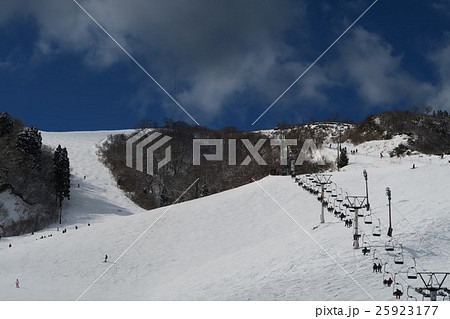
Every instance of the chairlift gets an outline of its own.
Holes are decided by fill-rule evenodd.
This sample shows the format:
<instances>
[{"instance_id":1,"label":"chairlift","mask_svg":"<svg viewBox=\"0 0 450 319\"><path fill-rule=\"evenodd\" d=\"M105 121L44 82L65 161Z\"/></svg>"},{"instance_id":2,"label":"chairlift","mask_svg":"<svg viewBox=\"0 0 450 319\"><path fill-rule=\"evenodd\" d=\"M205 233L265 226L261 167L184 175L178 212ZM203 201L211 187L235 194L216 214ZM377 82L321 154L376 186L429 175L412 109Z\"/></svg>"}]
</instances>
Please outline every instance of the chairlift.
<instances>
[{"instance_id":1,"label":"chairlift","mask_svg":"<svg viewBox=\"0 0 450 319\"><path fill-rule=\"evenodd\" d=\"M337 193L337 186L334 182L335 188L332 187L332 191L331 195L333 198L337 198L338 194Z\"/></svg>"},{"instance_id":2,"label":"chairlift","mask_svg":"<svg viewBox=\"0 0 450 319\"><path fill-rule=\"evenodd\" d=\"M342 189L343 188L340 188L340 192L336 195L338 195L337 197L337 201L341 203L342 202L344 201L344 195ZM336 192L337 194L337 191Z\"/></svg>"},{"instance_id":3,"label":"chairlift","mask_svg":"<svg viewBox=\"0 0 450 319\"><path fill-rule=\"evenodd\" d=\"M333 203L329 202L328 203L327 209L329 212L333 212L334 211L334 207Z\"/></svg>"},{"instance_id":4,"label":"chairlift","mask_svg":"<svg viewBox=\"0 0 450 319\"><path fill-rule=\"evenodd\" d=\"M391 239L389 240L385 243L385 250L388 251L394 251L395 249L394 243L393 243Z\"/></svg>"},{"instance_id":5,"label":"chairlift","mask_svg":"<svg viewBox=\"0 0 450 319\"><path fill-rule=\"evenodd\" d=\"M449 296L442 291L438 291L437 294L437 296L442 296L443 297L442 301L445 301L445 298Z\"/></svg>"},{"instance_id":6,"label":"chairlift","mask_svg":"<svg viewBox=\"0 0 450 319\"><path fill-rule=\"evenodd\" d=\"M407 301L417 301L417 299L414 295L413 297L409 292L409 289L412 288L410 285L407 288Z\"/></svg>"},{"instance_id":7,"label":"chairlift","mask_svg":"<svg viewBox=\"0 0 450 319\"><path fill-rule=\"evenodd\" d=\"M422 296L422 301L426 300L424 299L426 298L430 298L431 297L430 293L423 293Z\"/></svg>"},{"instance_id":8,"label":"chairlift","mask_svg":"<svg viewBox=\"0 0 450 319\"><path fill-rule=\"evenodd\" d=\"M382 281L383 279L383 285L390 287L393 281L392 279L392 275L391 273L386 271L386 269L387 261L384 265L383 272L383 276Z\"/></svg>"},{"instance_id":9,"label":"chairlift","mask_svg":"<svg viewBox=\"0 0 450 319\"><path fill-rule=\"evenodd\" d=\"M363 234L362 237L362 253L365 255L369 253L370 253L371 247L369 243L365 240L365 234Z\"/></svg>"},{"instance_id":10,"label":"chairlift","mask_svg":"<svg viewBox=\"0 0 450 319\"><path fill-rule=\"evenodd\" d=\"M358 209L358 216L360 217L364 217L365 215L364 214L364 210L362 209Z\"/></svg>"},{"instance_id":11,"label":"chairlift","mask_svg":"<svg viewBox=\"0 0 450 319\"><path fill-rule=\"evenodd\" d=\"M395 257L394 258L394 263L397 264L402 264L404 263L403 252L403 248L401 243L400 246L400 251L398 252L397 253Z\"/></svg>"},{"instance_id":12,"label":"chairlift","mask_svg":"<svg viewBox=\"0 0 450 319\"><path fill-rule=\"evenodd\" d=\"M364 223L367 224L372 224L372 217L370 212L369 214L367 214L364 218Z\"/></svg>"},{"instance_id":13,"label":"chairlift","mask_svg":"<svg viewBox=\"0 0 450 319\"><path fill-rule=\"evenodd\" d=\"M337 200L339 202L343 202L344 200L343 192L342 188L340 188L340 192L338 193Z\"/></svg>"},{"instance_id":14,"label":"chairlift","mask_svg":"<svg viewBox=\"0 0 450 319\"><path fill-rule=\"evenodd\" d=\"M373 249L373 263L377 264L381 263L381 261L377 256L376 258L376 253L377 249Z\"/></svg>"},{"instance_id":15,"label":"chairlift","mask_svg":"<svg viewBox=\"0 0 450 319\"><path fill-rule=\"evenodd\" d=\"M341 208L339 204L336 204L336 200L337 202L336 198L334 201L335 213L336 213L340 214L341 212Z\"/></svg>"},{"instance_id":16,"label":"chairlift","mask_svg":"<svg viewBox=\"0 0 450 319\"><path fill-rule=\"evenodd\" d=\"M380 237L381 235L380 219L378 219L378 225L374 227L373 226L372 235L376 237Z\"/></svg>"},{"instance_id":17,"label":"chairlift","mask_svg":"<svg viewBox=\"0 0 450 319\"><path fill-rule=\"evenodd\" d=\"M403 285L396 281L396 277L397 273L394 274L393 285L393 295L398 299L400 299L403 294Z\"/></svg>"},{"instance_id":18,"label":"chairlift","mask_svg":"<svg viewBox=\"0 0 450 319\"><path fill-rule=\"evenodd\" d=\"M413 266L409 268L408 267L407 274L407 278L410 279L417 279L418 277L416 266L416 263L415 258L412 258L414 262L414 266Z\"/></svg>"}]
</instances>

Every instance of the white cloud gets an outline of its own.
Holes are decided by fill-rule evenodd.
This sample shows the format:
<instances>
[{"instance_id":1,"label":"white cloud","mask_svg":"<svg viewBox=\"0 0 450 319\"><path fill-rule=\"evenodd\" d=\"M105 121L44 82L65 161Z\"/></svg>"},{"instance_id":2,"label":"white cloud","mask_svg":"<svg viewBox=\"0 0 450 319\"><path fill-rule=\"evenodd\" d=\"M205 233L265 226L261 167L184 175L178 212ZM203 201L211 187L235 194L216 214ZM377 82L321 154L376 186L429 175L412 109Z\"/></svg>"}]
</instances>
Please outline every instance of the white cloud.
<instances>
[{"instance_id":1,"label":"white cloud","mask_svg":"<svg viewBox=\"0 0 450 319\"><path fill-rule=\"evenodd\" d=\"M438 109L445 109L450 110L450 36L447 36L447 40L442 48L436 51L429 54L429 58L436 67L437 73L439 78L438 85L438 89L435 95L431 100L430 104Z\"/></svg>"},{"instance_id":2,"label":"white cloud","mask_svg":"<svg viewBox=\"0 0 450 319\"><path fill-rule=\"evenodd\" d=\"M366 102L367 106L387 106L402 102L408 102L414 105L426 102L434 93L435 89L431 84L417 80L404 69L402 63L402 56L398 55L394 55L393 47L376 34L367 31L361 27L357 27L352 30L351 37L340 44L339 49L340 56L333 69L342 80L354 86L361 99Z\"/></svg>"}]
</instances>

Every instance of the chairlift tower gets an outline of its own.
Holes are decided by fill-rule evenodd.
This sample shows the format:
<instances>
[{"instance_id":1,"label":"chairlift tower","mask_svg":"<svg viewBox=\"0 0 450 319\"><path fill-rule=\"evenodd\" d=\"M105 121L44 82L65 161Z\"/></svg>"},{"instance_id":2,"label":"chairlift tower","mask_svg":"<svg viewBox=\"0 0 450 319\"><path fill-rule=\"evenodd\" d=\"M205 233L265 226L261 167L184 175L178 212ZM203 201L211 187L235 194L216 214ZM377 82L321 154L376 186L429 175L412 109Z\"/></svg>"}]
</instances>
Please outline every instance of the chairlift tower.
<instances>
[{"instance_id":1,"label":"chairlift tower","mask_svg":"<svg viewBox=\"0 0 450 319\"><path fill-rule=\"evenodd\" d=\"M337 152L337 159L336 164L337 162L337 167L338 173L340 170L339 164L340 156L341 140L341 128L339 123L338 125L338 135Z\"/></svg>"},{"instance_id":2,"label":"chairlift tower","mask_svg":"<svg viewBox=\"0 0 450 319\"><path fill-rule=\"evenodd\" d=\"M362 236L359 234L358 213L359 209L366 207L366 203L367 197L365 196L346 196L347 204L346 202L347 207L353 208L354 210L354 228L353 245L354 249L358 249L360 248L359 243L359 238Z\"/></svg>"},{"instance_id":3,"label":"chairlift tower","mask_svg":"<svg viewBox=\"0 0 450 319\"><path fill-rule=\"evenodd\" d=\"M324 207L323 203L324 199L324 191L325 185L331 184L332 183L331 180L332 175L330 174L316 174L315 177L317 183L321 185L321 197L322 201L321 202L321 206L320 223L325 223L324 212Z\"/></svg>"},{"instance_id":4,"label":"chairlift tower","mask_svg":"<svg viewBox=\"0 0 450 319\"><path fill-rule=\"evenodd\" d=\"M388 198L389 212L389 226L387 236L392 237L392 233L393 231L392 226L392 222L391 205L391 191L389 187L386 187L386 194Z\"/></svg>"},{"instance_id":5,"label":"chairlift tower","mask_svg":"<svg viewBox=\"0 0 450 319\"><path fill-rule=\"evenodd\" d=\"M363 175L365 179L366 191L367 203L366 208L368 212L370 209L369 199L368 190L368 175L366 170L364 168L363 173Z\"/></svg>"},{"instance_id":6,"label":"chairlift tower","mask_svg":"<svg viewBox=\"0 0 450 319\"><path fill-rule=\"evenodd\" d=\"M449 293L449 289L443 286L443 284L450 273L446 272L419 272L417 273L420 277L426 288L415 288L416 292L423 295L425 297L429 297L431 301L437 301L437 296L440 295L446 296L444 292ZM428 290L428 294L426 290Z\"/></svg>"}]
</instances>

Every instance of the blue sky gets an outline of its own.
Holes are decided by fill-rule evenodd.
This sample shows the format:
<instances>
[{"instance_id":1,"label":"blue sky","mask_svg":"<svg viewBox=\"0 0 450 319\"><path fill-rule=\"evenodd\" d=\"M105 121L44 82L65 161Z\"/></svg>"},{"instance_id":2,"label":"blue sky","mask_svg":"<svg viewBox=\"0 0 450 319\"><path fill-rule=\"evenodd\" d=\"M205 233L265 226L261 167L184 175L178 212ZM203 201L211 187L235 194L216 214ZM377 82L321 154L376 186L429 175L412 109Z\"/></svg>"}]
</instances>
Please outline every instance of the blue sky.
<instances>
[{"instance_id":1,"label":"blue sky","mask_svg":"<svg viewBox=\"0 0 450 319\"><path fill-rule=\"evenodd\" d=\"M279 122L295 123L311 119L323 119L338 113L342 119L361 120L371 113L430 105L437 109L450 109L450 0L379 0L363 18L252 127L253 122L339 35L374 1L308 0L156 0L148 1L126 0L80 0L79 2L169 92L176 98L201 125L215 128L234 126L245 129L273 127ZM59 131L133 128L139 120L150 119L160 122L167 116L193 123L120 49L72 0L3 0L0 5L0 111L6 111L30 125L37 125L41 130Z\"/></svg>"}]
</instances>

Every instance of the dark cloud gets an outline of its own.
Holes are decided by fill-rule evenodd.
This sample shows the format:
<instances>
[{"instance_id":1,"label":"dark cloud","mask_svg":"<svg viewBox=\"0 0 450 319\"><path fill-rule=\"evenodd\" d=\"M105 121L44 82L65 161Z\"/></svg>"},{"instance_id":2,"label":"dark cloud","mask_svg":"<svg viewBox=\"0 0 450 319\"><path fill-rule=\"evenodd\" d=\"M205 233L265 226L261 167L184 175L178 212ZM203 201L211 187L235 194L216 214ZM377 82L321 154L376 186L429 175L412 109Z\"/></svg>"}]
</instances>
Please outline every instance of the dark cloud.
<instances>
[{"instance_id":1,"label":"dark cloud","mask_svg":"<svg viewBox=\"0 0 450 319\"><path fill-rule=\"evenodd\" d=\"M114 37L152 73L152 72L164 83L173 83L174 69L177 65L180 84L179 100L183 104L187 104L198 112L203 111L212 116L221 111L226 101L235 94L257 86L275 70L283 67L283 60L290 57L292 49L285 44L285 32L295 24L301 26L304 12L301 1L285 0L274 1L268 0L230 0L226 1L218 0L170 0L137 1L99 0L100 1L79 1ZM39 37L35 46L37 55L49 55L69 52L82 54L89 67L104 68L127 58L105 34L71 1L48 0L44 1L20 1L7 1L6 8L0 18L0 22L5 22L13 16L33 16L39 29ZM270 94L272 89L263 93Z\"/></svg>"},{"instance_id":2,"label":"dark cloud","mask_svg":"<svg viewBox=\"0 0 450 319\"><path fill-rule=\"evenodd\" d=\"M311 48L307 46L309 59L304 58L301 45L287 36L288 31L296 30L303 40L314 36L315 21L309 21L307 0L151 0L99 0L93 1L79 0L81 4L153 75L170 91L173 87L175 66L178 74L178 100L185 106L203 123L225 112L245 109L249 106L232 103L238 95L250 94L255 98L253 102L261 104L261 112L311 64ZM360 27L356 27L331 50L339 54L328 55L310 70L306 75L282 100L282 104L295 107L301 101L313 101L318 105L326 105L328 101L326 91L337 86L347 85L356 89L357 93L368 106L394 103L402 100L421 101L438 94L433 86L415 79L402 67L402 56L393 54L394 49L379 36ZM67 53L81 55L88 67L101 70L120 62L131 63L125 55L85 14L73 1L49 0L36 1L22 0L3 0L0 15L0 25L31 17L37 28L38 37L34 45L34 59ZM136 86L136 94L130 101L143 117L154 92L162 93L149 81ZM359 1L349 4L352 14L367 7L366 1ZM436 54L433 62L440 67L446 62L444 49L441 54ZM167 108L173 107L169 99L164 99ZM450 99L442 93L442 100ZM340 21L349 21L345 15ZM357 2L359 9L352 8ZM442 5L445 1L435 2Z\"/></svg>"}]
</instances>

